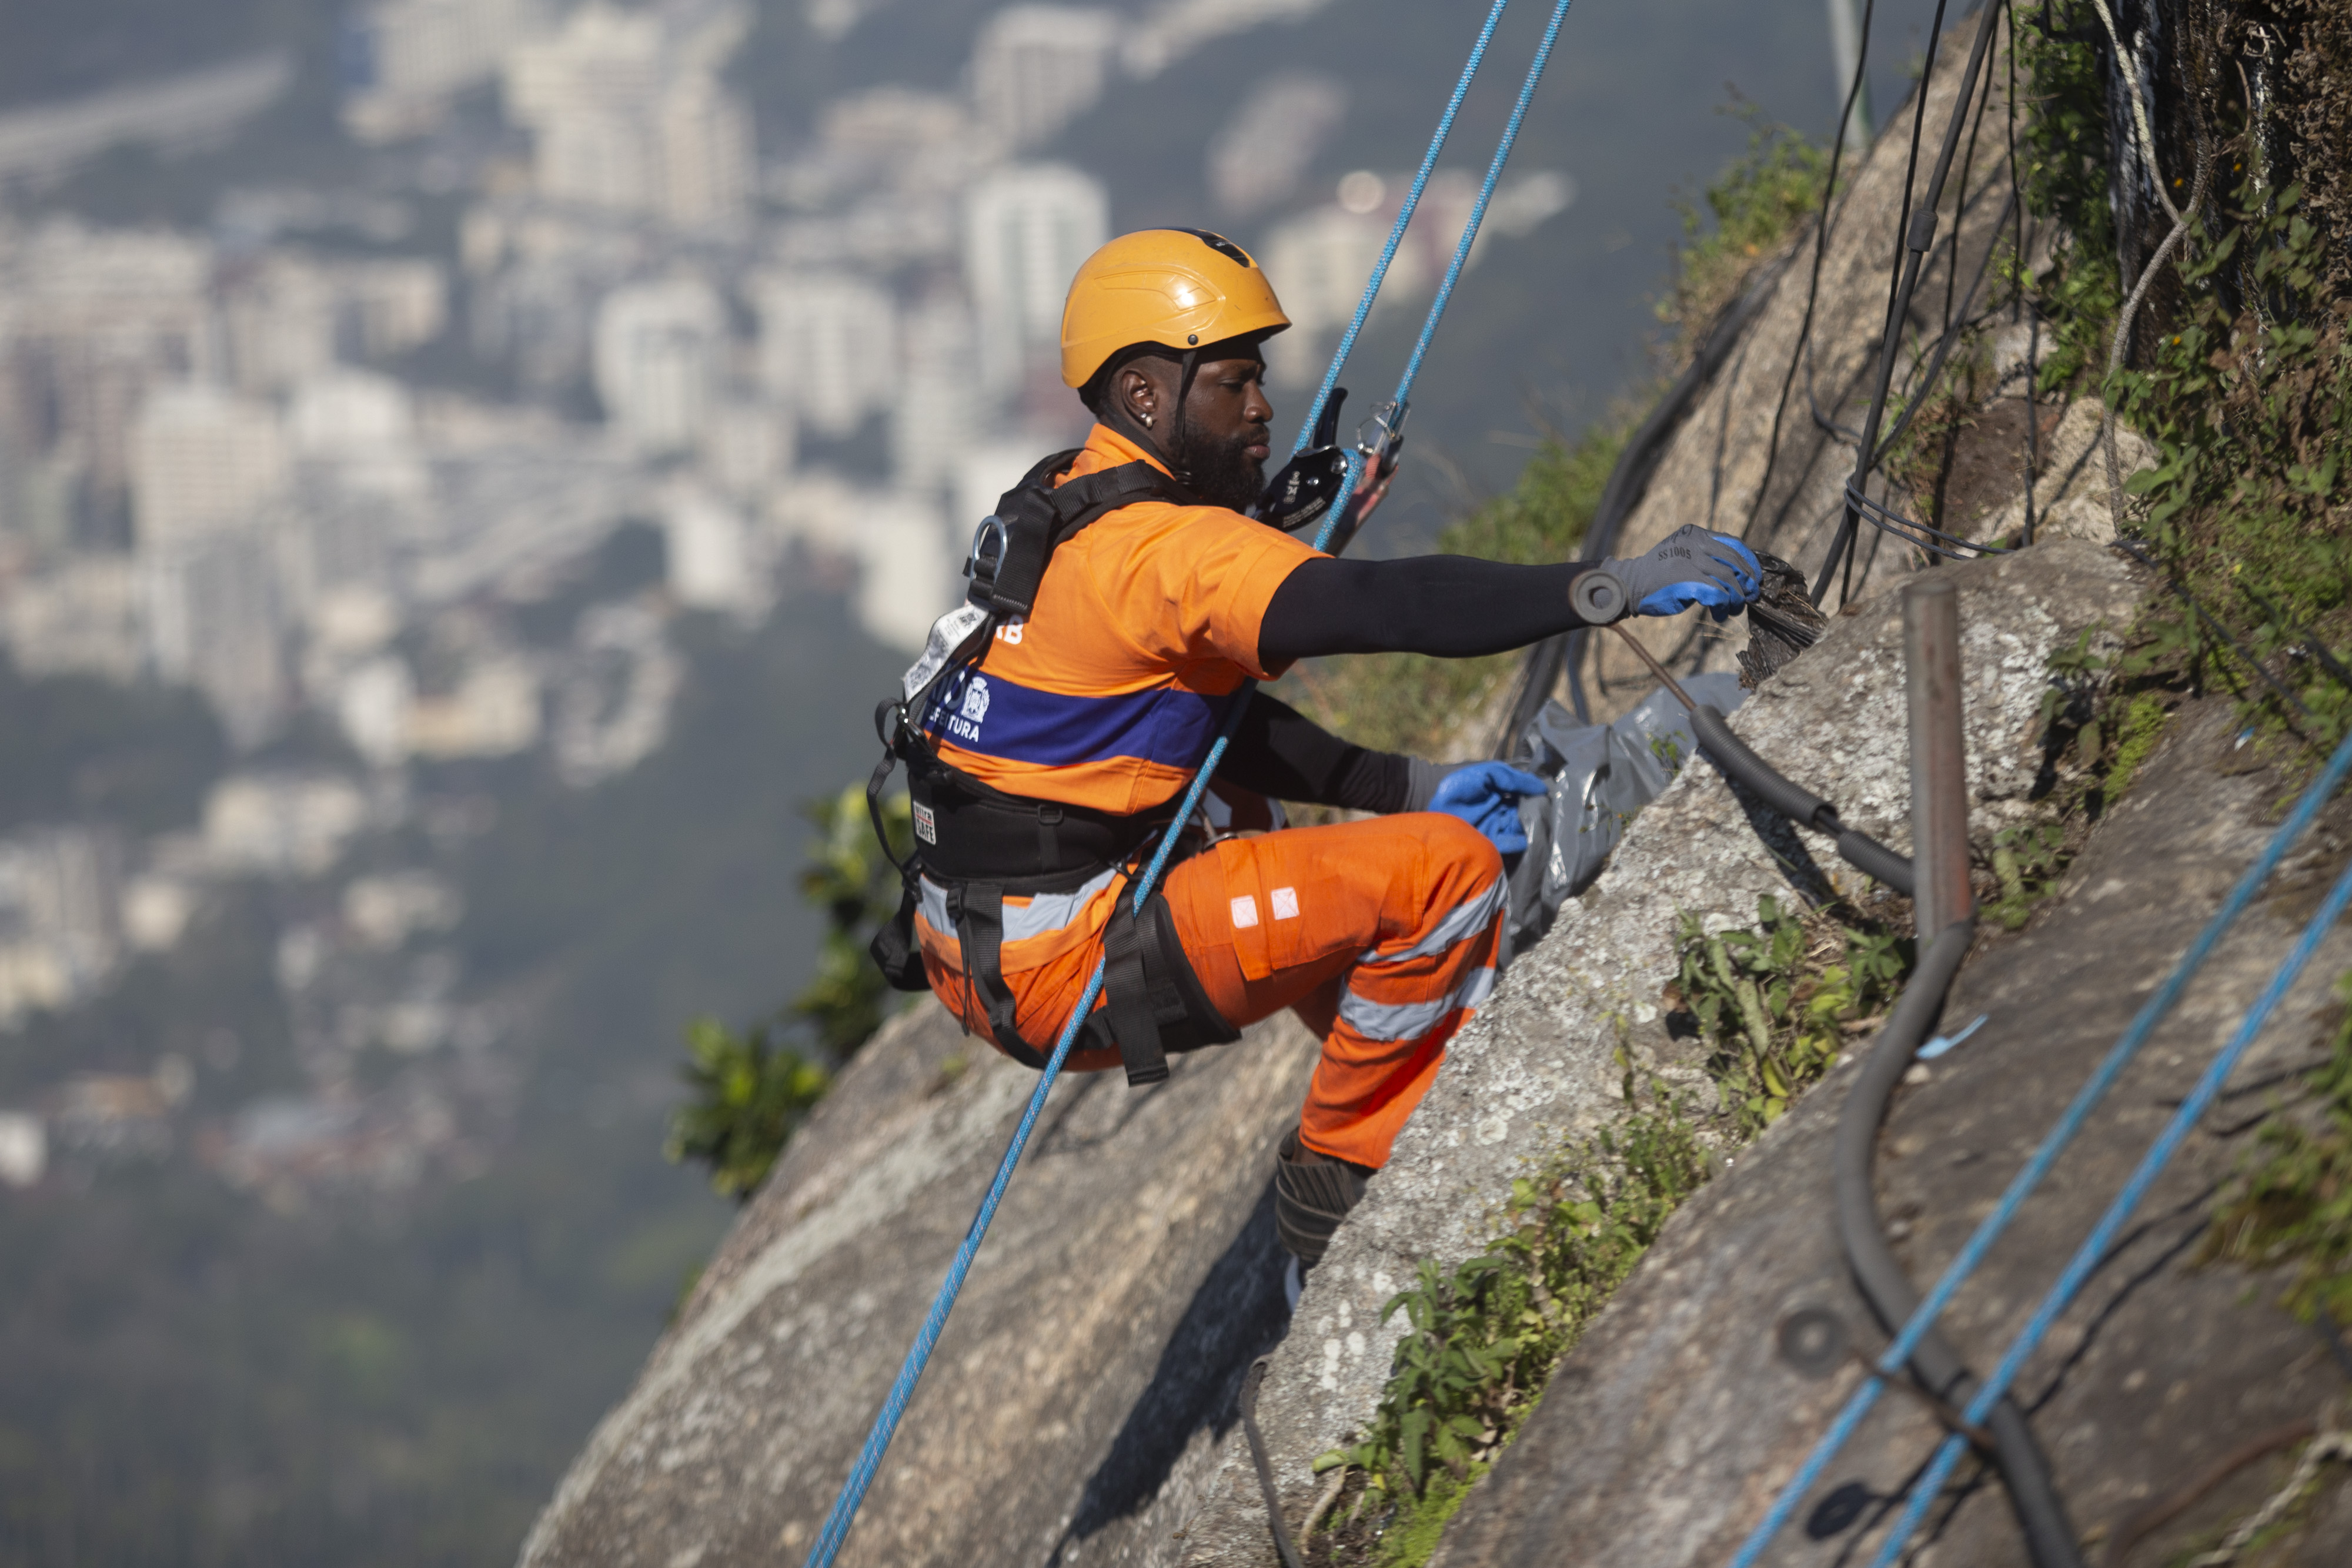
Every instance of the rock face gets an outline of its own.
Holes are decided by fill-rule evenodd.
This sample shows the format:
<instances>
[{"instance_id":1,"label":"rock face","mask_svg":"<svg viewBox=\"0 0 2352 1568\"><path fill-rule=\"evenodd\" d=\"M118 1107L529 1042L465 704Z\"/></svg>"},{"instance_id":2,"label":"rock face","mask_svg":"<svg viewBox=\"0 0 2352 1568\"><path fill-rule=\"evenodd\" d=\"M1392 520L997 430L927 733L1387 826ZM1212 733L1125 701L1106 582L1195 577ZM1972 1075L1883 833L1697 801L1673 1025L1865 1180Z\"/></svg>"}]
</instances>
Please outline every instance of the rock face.
<instances>
[{"instance_id":1,"label":"rock face","mask_svg":"<svg viewBox=\"0 0 2352 1568\"><path fill-rule=\"evenodd\" d=\"M1777 1353L1778 1325L1801 1307L1835 1312L1853 1349L1874 1357L1887 1340L1853 1289L1833 1233L1829 1135L1853 1068L1837 1071L1680 1214L1555 1377L1541 1406L1451 1527L1433 1568L1501 1568L1563 1561L1652 1568L1727 1562L1862 1377L1851 1364L1809 1377ZM1881 1139L1879 1200L1911 1275L1925 1288L1954 1254L2273 831L2280 779L2216 771L2236 729L2225 702L2191 708L2065 879L2054 907L2019 939L1983 939L1944 1011L1947 1030L1983 1014L1984 1026L1898 1097ZM2315 1413L2346 1385L2322 1342L2271 1304L2278 1285L2190 1265L2210 1198L2286 1071L2322 1053L2335 1018L2328 988L2352 959L2352 933L2330 936L2256 1046L2017 1385L2078 1531L2116 1536L2137 1512L2252 1437ZM2340 801L2284 870L2274 896L2250 911L1941 1321L1966 1362L1991 1366L2283 957L2352 846L2352 812ZM1889 1395L1778 1539L1767 1563L1870 1562L1895 1498L1944 1435L1926 1408ZM1924 1564L1990 1566L2025 1560L2017 1528L1997 1484L1961 1487L1932 1512ZM2173 1562L2195 1537L2249 1513L2286 1478L2284 1458L2252 1469L2140 1546L2132 1562ZM2290 1559L2312 1566L2352 1561L2352 1507L2341 1497Z\"/></svg>"},{"instance_id":2,"label":"rock face","mask_svg":"<svg viewBox=\"0 0 2352 1568\"><path fill-rule=\"evenodd\" d=\"M1066 1079L1058 1086L840 1562L870 1565L1107 1564L1160 1561L1231 1415L1240 1369L1280 1332L1283 1310L1269 1192L1274 1145L1301 1102L1316 1041L1286 1016L1227 1049L1173 1059L1168 1082L1133 1092L1114 1074ZM655 1568L796 1561L808 1549L962 1237L1036 1077L960 1032L928 998L861 1051L751 1206L626 1398L602 1423L525 1543L522 1563Z\"/></svg>"},{"instance_id":3,"label":"rock face","mask_svg":"<svg viewBox=\"0 0 2352 1568\"><path fill-rule=\"evenodd\" d=\"M1449 1266L1476 1250L1514 1175L1619 1112L1621 1048L1650 1072L1702 1090L1705 1077L1658 1018L1679 915L1747 925L1760 896L1852 879L1824 845L1743 799L1700 763L1633 821L1611 870L1508 974L1465 1034L1285 1331L1267 1192L1273 1146L1301 1101L1316 1043L1287 1019L1179 1062L1168 1084L1136 1094L1113 1078L1067 1082L1054 1100L841 1560L857 1564L1271 1564L1267 1511L1233 1421L1240 1370L1279 1339L1260 1404L1283 1510L1297 1521L1318 1489L1310 1461L1362 1427L1377 1406L1396 1339L1378 1313L1424 1258ZM526 1543L524 1563L685 1568L797 1560L808 1548L966 1227L1034 1080L923 1004L869 1045L793 1145L625 1398L603 1422ZM1715 1555L1757 1511L1846 1380L1801 1385L1767 1362L1770 1327L1792 1303L1833 1303L1874 1344L1831 1255L1817 1142L1834 1112L1834 1080L1692 1204L1594 1330L1445 1549L1464 1563ZM2089 628L2126 626L2147 589L2095 540L2105 506L2094 412L2043 410L2044 541L2030 551L1946 570L1960 587L1970 785L1980 841L2021 817L2044 766L2038 721L2049 655ZM1853 449L1816 426L1796 360L1812 258L1808 236L1742 344L1674 438L1620 553L1701 520L1809 567L1825 551ZM1909 842L1898 595L1918 558L1865 528L1853 601L1817 644L1761 686L1733 720L1748 743L1883 841ZM1930 1158L1887 1166L1888 1208L1917 1203L1912 1268L1932 1270L2013 1141L2073 1082L2057 1058L1969 1079L1994 1052L1973 1045L1940 1080L1898 1107L1893 1137L1943 1137L1988 1156L1949 1171ZM1811 318L1813 382L1823 418L1853 425L1867 398L1908 150L1899 135L1874 147L1839 207ZM1996 242L2008 162L1984 156L1956 178L1911 329L1934 337L1955 251L1963 287ZM2038 933L2011 951L2047 955L2005 981L1964 975L1960 1001L2011 1017L2109 947L2179 940L2085 919L2079 946ZM2122 1416L2061 1416L2085 1522L2138 1484L2083 1457ZM2193 918L2142 852L2129 894L2076 892L2050 931L2083 909L2106 921L2170 899L2168 921ZM2267 1372L2273 1342L2249 1333L2219 1347L2191 1334L2135 1364L2160 1369L2208 1350L2218 1367ZM1954 1336L1973 1352L2021 1299L1989 1287L1963 1301ZM1602 637L1603 714L1647 694L1652 679ZM1993 456L1971 505L1988 536L2024 481ZM1924 1451L1915 1411L1889 1410L1874 1463L1913 1463ZM2242 800L2229 827L2188 825L2210 881L2246 832ZM1927 110L1931 134L1951 110L1967 37L1948 38ZM1965 1504L1948 1536L2012 1545L1997 1501ZM1737 637L1698 642L1658 653L1727 670ZM2006 118L2007 63L1993 56L1987 135ZM1937 1130L1925 1120L1941 1103L1955 1119L2006 1106L2001 1119ZM2173 1384L2158 1381L2134 1422L2157 1422ZM2001 1026L2026 1060L2034 1033L2021 1017ZM2000 374L2024 352L2003 336L1992 354ZM2078 1367L2053 1396L2060 1407L2089 1381ZM1857 1465L1860 1485L1883 1490L1894 1476ZM2189 1433L2149 1462L2194 1454ZM2120 1356L2113 1331L2083 1354Z\"/></svg>"},{"instance_id":4,"label":"rock face","mask_svg":"<svg viewBox=\"0 0 2352 1568\"><path fill-rule=\"evenodd\" d=\"M1780 267L1768 301L1677 431L1613 553L1634 555L1688 522L1735 534L1801 569L1810 580L1820 569L1843 513L1843 487L1872 395L1888 307L1888 275L1899 248L1912 118L1906 104L1858 167L1833 206L1811 301L1817 238L1809 226ZM2009 310L1990 308L2002 296L1997 271L1984 268L2015 230L2004 220L2011 178L2001 139L2011 78L2006 32L1995 39L1983 69L1990 76L1973 158L1955 158L1898 357L1895 393L1914 386L1950 314L1991 316L1982 326L1991 402L1971 416L1957 469L1945 476L1946 525L1964 538L2014 538L2022 529L2028 455L2024 392L2037 344L2042 360L2053 347ZM2038 403L2036 537L2111 538L2104 460L2095 447L2099 405ZM1973 15L1946 35L1927 101L1919 190L1954 104L1975 28ZM1675 622L1638 622L1635 629L1654 653L1727 670L1744 639ZM1598 709L1606 717L1647 694L1655 683L1612 637L1595 641ZM1919 568L1912 549L1865 526L1859 530L1853 594L1864 598ZM2151 453L2129 432L2121 433L2120 470L2126 476L2147 465ZM1880 478L1866 492L1908 516L1925 515ZM2052 241L2047 225L2029 229L2029 250L2041 256ZM1973 280L1983 275L1973 313L1958 309Z\"/></svg>"},{"instance_id":5,"label":"rock face","mask_svg":"<svg viewBox=\"0 0 2352 1568\"><path fill-rule=\"evenodd\" d=\"M1519 1173L1619 1111L1622 1044L1660 1078L1697 1087L1702 1077L1660 1021L1659 993L1675 971L1675 932L1685 914L1721 925L1752 924L1759 896L1858 880L1822 843L1739 797L1710 766L1692 765L1633 822L1610 870L1508 973L1452 1048L1437 1082L1307 1286L1288 1337L1274 1356L1258 1406L1286 1511L1302 1518L1316 1489L1310 1462L1368 1424L1386 1381L1401 1325L1381 1326L1380 1309L1427 1257L1448 1268L1484 1247L1490 1211ZM2126 624L2145 591L2117 556L2077 541L2055 540L2032 551L1945 569L1958 586L1973 832L1989 853L1993 834L2022 815L2043 765L2039 711L2049 654L2095 624ZM1759 688L1731 719L1742 739L1795 780L1835 801L1848 824L1907 851L1908 775L1899 597L1889 592L1835 620L1822 641ZM1264 1505L1244 1454L1228 1452L1208 1506L1188 1534L1186 1563L1243 1564L1269 1561ZM1740 1271L1728 1254L1708 1266Z\"/></svg>"}]
</instances>

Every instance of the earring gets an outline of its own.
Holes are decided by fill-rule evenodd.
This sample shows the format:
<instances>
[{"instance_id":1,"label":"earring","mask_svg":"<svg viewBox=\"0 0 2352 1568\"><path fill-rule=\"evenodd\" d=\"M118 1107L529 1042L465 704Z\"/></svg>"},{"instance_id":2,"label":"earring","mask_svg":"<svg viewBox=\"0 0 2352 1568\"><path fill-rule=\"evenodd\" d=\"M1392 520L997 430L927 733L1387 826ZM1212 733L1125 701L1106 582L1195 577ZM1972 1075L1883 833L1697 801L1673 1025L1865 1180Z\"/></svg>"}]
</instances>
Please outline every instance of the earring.
<instances>
[{"instance_id":1,"label":"earring","mask_svg":"<svg viewBox=\"0 0 2352 1568\"><path fill-rule=\"evenodd\" d=\"M1148 411L1139 414L1140 422L1148 428L1151 428L1153 424L1153 417Z\"/></svg>"}]
</instances>

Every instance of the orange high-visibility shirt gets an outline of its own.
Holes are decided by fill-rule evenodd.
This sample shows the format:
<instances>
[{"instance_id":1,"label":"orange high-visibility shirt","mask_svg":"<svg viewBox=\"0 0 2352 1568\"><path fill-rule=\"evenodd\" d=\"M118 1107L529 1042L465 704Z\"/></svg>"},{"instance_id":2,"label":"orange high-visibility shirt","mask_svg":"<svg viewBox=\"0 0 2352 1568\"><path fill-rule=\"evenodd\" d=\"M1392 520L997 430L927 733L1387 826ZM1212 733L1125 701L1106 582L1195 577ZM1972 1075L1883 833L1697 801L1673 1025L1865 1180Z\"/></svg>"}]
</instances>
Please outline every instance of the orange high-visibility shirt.
<instances>
[{"instance_id":1,"label":"orange high-visibility shirt","mask_svg":"<svg viewBox=\"0 0 2352 1568\"><path fill-rule=\"evenodd\" d=\"M1029 617L1002 626L981 661L942 685L922 721L942 760L1005 792L1129 816L1163 804L1179 795L1204 758L1244 679L1273 679L1257 653L1261 618L1276 590L1293 570L1319 551L1229 508L1142 500L1110 512L1055 548ZM1097 424L1063 482L1139 459L1163 466L1118 434Z\"/></svg>"}]
</instances>

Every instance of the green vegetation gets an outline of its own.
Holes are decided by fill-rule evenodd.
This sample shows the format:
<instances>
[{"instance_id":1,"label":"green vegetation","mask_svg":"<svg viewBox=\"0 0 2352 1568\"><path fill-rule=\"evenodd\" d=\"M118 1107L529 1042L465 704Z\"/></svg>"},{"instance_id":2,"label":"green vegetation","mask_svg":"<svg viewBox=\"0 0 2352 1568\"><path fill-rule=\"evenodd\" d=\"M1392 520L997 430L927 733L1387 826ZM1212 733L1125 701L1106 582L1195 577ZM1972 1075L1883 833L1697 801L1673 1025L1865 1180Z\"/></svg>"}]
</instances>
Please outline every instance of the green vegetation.
<instances>
[{"instance_id":1,"label":"green vegetation","mask_svg":"<svg viewBox=\"0 0 2352 1568\"><path fill-rule=\"evenodd\" d=\"M1678 326L1686 339L1699 333L1738 291L1750 268L1816 216L1830 170L1832 145L1815 142L1790 126L1769 120L1759 106L1738 99L1719 111L1741 119L1749 128L1748 152L1727 166L1703 194L1706 214L1714 220L1710 229L1698 205L1682 200L1674 204L1684 220L1684 239L1677 248L1673 291L1655 307L1660 319Z\"/></svg>"},{"instance_id":2,"label":"green vegetation","mask_svg":"<svg viewBox=\"0 0 2352 1568\"><path fill-rule=\"evenodd\" d=\"M1445 1274L1424 1260L1415 1284L1385 1305L1383 1319L1403 1312L1411 1327L1398 1347L1391 1382L1370 1432L1358 1445L1325 1457L1318 1469L1346 1463L1365 1472L1355 1512L1379 1502L1393 1511L1378 1537L1378 1563L1420 1564L1433 1551L1443 1525L1534 1406L1551 1371L1623 1281L1672 1213L1707 1178L1706 1161L1696 1131L1670 1099L1612 1129L1572 1143L1540 1172L1515 1182L1501 1233L1484 1252Z\"/></svg>"},{"instance_id":3,"label":"green vegetation","mask_svg":"<svg viewBox=\"0 0 2352 1568\"><path fill-rule=\"evenodd\" d=\"M1834 1064L1850 1027L1874 1020L1898 993L1915 961L1914 943L1864 918L1850 927L1827 910L1800 913L1768 894L1759 901L1756 927L1707 934L1697 918L1685 916L1680 934L1678 998L1715 1051L1707 1065L1740 1138L1752 1137L1784 1114L1794 1099Z\"/></svg>"},{"instance_id":4,"label":"green vegetation","mask_svg":"<svg viewBox=\"0 0 2352 1568\"><path fill-rule=\"evenodd\" d=\"M2058 822L2042 821L2018 825L2000 832L1990 861L2001 896L1981 908L1982 916L2012 932L2028 924L2033 906L2050 894L2071 857L2065 828Z\"/></svg>"},{"instance_id":5,"label":"green vegetation","mask_svg":"<svg viewBox=\"0 0 2352 1568\"><path fill-rule=\"evenodd\" d=\"M1796 911L1768 896L1759 901L1756 926L1709 934L1694 919L1682 928L1682 972L1665 999L1696 1027L1711 1050L1706 1064L1722 1109L1711 1114L1627 1070L1624 1116L1616 1125L1570 1141L1536 1174L1515 1182L1494 1240L1448 1273L1425 1261L1414 1284L1385 1305L1383 1321L1402 1312L1410 1323L1372 1427L1357 1445L1325 1455L1317 1468L1354 1467L1352 1506L1328 1529L1334 1561L1414 1568L1433 1552L1444 1521L1533 1410L1552 1372L1621 1286L1672 1215L1709 1176L1712 1149L1735 1149L1755 1137L1836 1060L1843 1040L1885 1012L1911 970L1913 944L1845 910Z\"/></svg>"},{"instance_id":6,"label":"green vegetation","mask_svg":"<svg viewBox=\"0 0 2352 1568\"><path fill-rule=\"evenodd\" d=\"M2337 1024L2327 1060L2309 1074L2305 1114L2275 1113L2259 1129L2254 1150L2215 1210L2201 1256L2205 1261L2224 1260L2250 1269L2290 1270L2281 1304L2306 1323L2324 1314L2339 1323L2352 1322L2352 1011ZM2338 1000L2352 1007L2352 974L2346 975L2336 987Z\"/></svg>"},{"instance_id":7,"label":"green vegetation","mask_svg":"<svg viewBox=\"0 0 2352 1568\"><path fill-rule=\"evenodd\" d=\"M2026 198L2032 211L2063 225L2054 259L2030 285L2058 344L2041 372L2044 392L2101 395L2158 449L2156 465L2129 480L2134 516L2127 523L2199 608L2165 601L2142 636L2141 668L2164 667L2179 685L2230 690L2277 756L2318 752L2352 729L2352 685L2332 652L2352 637L2352 470L2336 452L2352 418L2352 301L2335 297L2328 235L2304 213L2301 186L2268 184L2261 163L2249 169L2242 109L2212 91L2202 132L2215 162L2212 224L2194 214L2188 239L2137 319L2126 366L2109 383L2104 377L2123 294L2106 194L2107 109L2090 46L2023 35L2020 41L2035 105L2027 131ZM2125 782L2150 742L2141 738L2137 754L2117 767ZM2334 181L2342 171L2322 162L2313 172ZM2185 197L2189 171L2171 171ZM2135 707L2145 737L2149 709Z\"/></svg>"},{"instance_id":8,"label":"green vegetation","mask_svg":"<svg viewBox=\"0 0 2352 1568\"><path fill-rule=\"evenodd\" d=\"M2107 768L2106 791L2108 801L2119 800L2128 789L2140 765L2152 754L2170 715L2163 697L2154 692L2140 692L2126 699L2117 724L2119 732L2115 755Z\"/></svg>"},{"instance_id":9,"label":"green vegetation","mask_svg":"<svg viewBox=\"0 0 2352 1568\"><path fill-rule=\"evenodd\" d=\"M771 1041L769 1026L762 1023L740 1035L708 1017L695 1019L686 1030L689 1062L680 1070L693 1097L675 1112L664 1153L674 1164L692 1159L709 1165L714 1192L746 1202L767 1176L793 1132L827 1089L832 1075L825 1068Z\"/></svg>"},{"instance_id":10,"label":"green vegetation","mask_svg":"<svg viewBox=\"0 0 2352 1568\"><path fill-rule=\"evenodd\" d=\"M722 1196L747 1202L766 1176L793 1132L830 1084L834 1070L869 1039L887 1016L890 992L866 949L876 927L896 911L900 888L898 873L876 842L862 785L806 804L803 812L819 831L799 880L803 899L827 917L816 975L779 1017L738 1033L707 1015L692 1020L686 1032L689 1061L679 1070L691 1095L674 1113L664 1153L674 1163L695 1160L710 1166L712 1188ZM884 801L884 821L897 854L908 853L912 840L908 800L902 794ZM796 1030L809 1048L795 1050L771 1036Z\"/></svg>"},{"instance_id":11,"label":"green vegetation","mask_svg":"<svg viewBox=\"0 0 2352 1568\"><path fill-rule=\"evenodd\" d=\"M820 833L800 879L803 899L827 915L827 928L815 977L786 1010L812 1030L818 1049L835 1062L851 1055L880 1027L888 1011L890 990L866 952L874 932L896 912L902 893L898 871L877 845L862 784L853 785L831 799L810 802L803 810ZM902 858L912 852L910 801L903 792L882 800L883 823L891 839L891 852Z\"/></svg>"}]
</instances>

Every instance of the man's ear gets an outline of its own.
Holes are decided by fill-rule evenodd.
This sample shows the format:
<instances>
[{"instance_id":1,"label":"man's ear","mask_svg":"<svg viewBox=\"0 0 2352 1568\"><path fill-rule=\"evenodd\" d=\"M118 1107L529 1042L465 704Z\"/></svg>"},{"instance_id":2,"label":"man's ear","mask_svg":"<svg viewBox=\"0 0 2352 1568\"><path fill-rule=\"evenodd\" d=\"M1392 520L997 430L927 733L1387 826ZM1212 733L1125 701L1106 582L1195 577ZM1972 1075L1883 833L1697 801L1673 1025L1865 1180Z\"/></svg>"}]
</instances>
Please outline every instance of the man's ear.
<instances>
[{"instance_id":1,"label":"man's ear","mask_svg":"<svg viewBox=\"0 0 2352 1568\"><path fill-rule=\"evenodd\" d=\"M1118 408L1131 419L1148 429L1155 426L1159 405L1159 389L1151 377L1138 366L1130 365L1120 370L1114 378Z\"/></svg>"}]
</instances>

